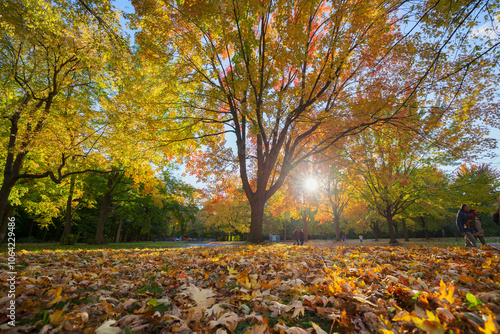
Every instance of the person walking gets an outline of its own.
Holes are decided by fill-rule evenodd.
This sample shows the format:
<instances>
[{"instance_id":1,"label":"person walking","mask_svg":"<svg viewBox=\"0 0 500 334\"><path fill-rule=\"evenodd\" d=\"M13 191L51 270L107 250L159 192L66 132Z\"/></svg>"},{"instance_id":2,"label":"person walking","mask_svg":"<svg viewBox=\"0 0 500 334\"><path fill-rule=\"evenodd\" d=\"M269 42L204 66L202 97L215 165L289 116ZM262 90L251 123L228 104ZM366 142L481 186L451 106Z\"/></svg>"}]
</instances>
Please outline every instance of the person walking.
<instances>
[{"instance_id":1,"label":"person walking","mask_svg":"<svg viewBox=\"0 0 500 334\"><path fill-rule=\"evenodd\" d=\"M302 228L299 233L300 239L300 245L303 245L305 240L305 234Z\"/></svg>"},{"instance_id":2,"label":"person walking","mask_svg":"<svg viewBox=\"0 0 500 334\"><path fill-rule=\"evenodd\" d=\"M294 241L293 245L300 245L299 241L300 235L299 230L296 228L293 234L293 237Z\"/></svg>"},{"instance_id":3,"label":"person walking","mask_svg":"<svg viewBox=\"0 0 500 334\"><path fill-rule=\"evenodd\" d=\"M456 225L460 232L463 237L464 235L465 243L465 247L477 247L477 242L473 235L474 231L473 227L467 224L468 218L470 222L473 219L469 219L469 214L470 208L467 204L463 204L457 214L456 221Z\"/></svg>"},{"instance_id":4,"label":"person walking","mask_svg":"<svg viewBox=\"0 0 500 334\"><path fill-rule=\"evenodd\" d=\"M474 220L474 225L477 231L478 232L474 232L474 235L477 241L478 238L482 245L486 245L486 242L484 236L485 236L481 221L479 219L479 213L474 210L470 210L471 215Z\"/></svg>"}]
</instances>

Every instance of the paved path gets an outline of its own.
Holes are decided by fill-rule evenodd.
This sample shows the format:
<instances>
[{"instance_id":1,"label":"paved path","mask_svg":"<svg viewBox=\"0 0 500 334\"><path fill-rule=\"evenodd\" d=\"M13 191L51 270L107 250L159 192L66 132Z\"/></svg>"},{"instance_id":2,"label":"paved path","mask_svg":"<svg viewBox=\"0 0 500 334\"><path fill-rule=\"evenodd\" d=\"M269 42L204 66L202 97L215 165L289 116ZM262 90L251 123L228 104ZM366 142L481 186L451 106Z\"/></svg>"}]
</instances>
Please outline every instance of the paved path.
<instances>
[{"instance_id":1,"label":"paved path","mask_svg":"<svg viewBox=\"0 0 500 334\"><path fill-rule=\"evenodd\" d=\"M207 243L205 244L190 244L183 246L186 247L219 247L234 246L231 244L223 244L211 243Z\"/></svg>"},{"instance_id":2,"label":"paved path","mask_svg":"<svg viewBox=\"0 0 500 334\"><path fill-rule=\"evenodd\" d=\"M493 246L500 247L500 243L488 243L488 245Z\"/></svg>"}]
</instances>

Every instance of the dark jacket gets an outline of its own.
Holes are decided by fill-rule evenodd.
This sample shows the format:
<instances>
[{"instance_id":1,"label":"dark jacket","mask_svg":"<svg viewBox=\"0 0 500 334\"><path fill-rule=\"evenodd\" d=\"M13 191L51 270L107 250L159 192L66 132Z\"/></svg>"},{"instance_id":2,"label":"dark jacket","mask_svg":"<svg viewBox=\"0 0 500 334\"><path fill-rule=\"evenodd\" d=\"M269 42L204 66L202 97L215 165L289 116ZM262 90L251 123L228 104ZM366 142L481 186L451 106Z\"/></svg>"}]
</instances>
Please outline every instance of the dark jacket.
<instances>
[{"instance_id":1,"label":"dark jacket","mask_svg":"<svg viewBox=\"0 0 500 334\"><path fill-rule=\"evenodd\" d=\"M300 237L300 241L305 241L305 233L302 231L299 232Z\"/></svg>"},{"instance_id":2,"label":"dark jacket","mask_svg":"<svg viewBox=\"0 0 500 334\"><path fill-rule=\"evenodd\" d=\"M300 235L298 230L295 230L293 234L293 239L295 240L299 240L299 237Z\"/></svg>"},{"instance_id":3,"label":"dark jacket","mask_svg":"<svg viewBox=\"0 0 500 334\"><path fill-rule=\"evenodd\" d=\"M469 232L471 233L475 232L471 229L467 229L466 222L467 224L467 219L469 214L461 209L457 212L456 225L460 232L461 233Z\"/></svg>"}]
</instances>

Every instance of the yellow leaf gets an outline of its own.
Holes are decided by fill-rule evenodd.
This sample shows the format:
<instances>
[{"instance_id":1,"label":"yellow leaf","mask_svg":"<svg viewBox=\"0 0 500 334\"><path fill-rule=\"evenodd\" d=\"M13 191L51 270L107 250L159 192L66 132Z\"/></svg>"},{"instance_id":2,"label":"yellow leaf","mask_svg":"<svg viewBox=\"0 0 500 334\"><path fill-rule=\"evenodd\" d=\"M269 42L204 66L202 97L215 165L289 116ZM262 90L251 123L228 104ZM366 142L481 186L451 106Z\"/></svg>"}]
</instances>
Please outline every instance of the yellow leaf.
<instances>
[{"instance_id":1,"label":"yellow leaf","mask_svg":"<svg viewBox=\"0 0 500 334\"><path fill-rule=\"evenodd\" d=\"M393 321L404 321L408 322L408 321L412 320L412 317L409 312L402 310L404 311L400 311L392 320Z\"/></svg>"},{"instance_id":2,"label":"yellow leaf","mask_svg":"<svg viewBox=\"0 0 500 334\"><path fill-rule=\"evenodd\" d=\"M230 275L236 274L239 272L235 270L235 269L228 266L227 267L228 271Z\"/></svg>"},{"instance_id":3,"label":"yellow leaf","mask_svg":"<svg viewBox=\"0 0 500 334\"><path fill-rule=\"evenodd\" d=\"M64 314L64 309L60 310L57 310L55 311L50 315L49 316L50 323L55 326L58 326L64 319L63 312Z\"/></svg>"},{"instance_id":4,"label":"yellow leaf","mask_svg":"<svg viewBox=\"0 0 500 334\"><path fill-rule=\"evenodd\" d=\"M56 289L52 289L49 291L54 293L54 300L47 304L47 306L50 306L55 304L64 299L61 297L62 289L63 288L59 287Z\"/></svg>"},{"instance_id":5,"label":"yellow leaf","mask_svg":"<svg viewBox=\"0 0 500 334\"><path fill-rule=\"evenodd\" d=\"M489 311L488 319L489 320L484 323L484 329L480 327L479 328L479 329L481 333L490 334L495 334L499 333L498 329L493 320L493 314L490 312Z\"/></svg>"},{"instance_id":6,"label":"yellow leaf","mask_svg":"<svg viewBox=\"0 0 500 334\"><path fill-rule=\"evenodd\" d=\"M457 276L458 279L463 283L468 284L466 283L471 283L475 281L475 279L469 276Z\"/></svg>"},{"instance_id":7,"label":"yellow leaf","mask_svg":"<svg viewBox=\"0 0 500 334\"><path fill-rule=\"evenodd\" d=\"M441 293L438 297L438 298L442 300L446 300L451 304L453 304L455 300L455 298L453 296L455 288L452 284L445 284L442 279L440 282L440 287L439 289Z\"/></svg>"},{"instance_id":8,"label":"yellow leaf","mask_svg":"<svg viewBox=\"0 0 500 334\"><path fill-rule=\"evenodd\" d=\"M482 267L486 269L490 269L492 268L491 265L491 258L489 258L483 263Z\"/></svg>"},{"instance_id":9,"label":"yellow leaf","mask_svg":"<svg viewBox=\"0 0 500 334\"><path fill-rule=\"evenodd\" d=\"M413 322L414 322L417 327L432 334L443 334L445 333L445 329L441 323L438 317L430 311L426 309L426 312L428 319L423 319L416 317L412 317Z\"/></svg>"}]
</instances>

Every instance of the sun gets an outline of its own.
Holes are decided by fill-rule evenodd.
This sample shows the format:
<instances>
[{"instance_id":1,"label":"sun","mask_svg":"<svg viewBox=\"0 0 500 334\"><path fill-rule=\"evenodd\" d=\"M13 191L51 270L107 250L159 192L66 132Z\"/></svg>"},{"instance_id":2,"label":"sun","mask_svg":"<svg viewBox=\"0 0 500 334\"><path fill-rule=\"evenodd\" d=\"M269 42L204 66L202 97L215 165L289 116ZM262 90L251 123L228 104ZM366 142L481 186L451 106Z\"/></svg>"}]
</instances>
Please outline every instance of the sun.
<instances>
[{"instance_id":1,"label":"sun","mask_svg":"<svg viewBox=\"0 0 500 334\"><path fill-rule=\"evenodd\" d=\"M306 179L305 182L305 186L307 190L312 191L316 190L318 188L318 184L316 180L315 179L310 177L311 178Z\"/></svg>"}]
</instances>

